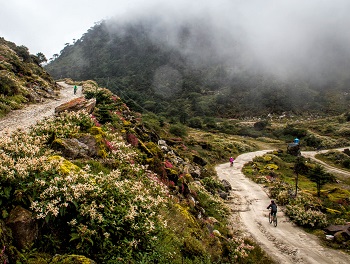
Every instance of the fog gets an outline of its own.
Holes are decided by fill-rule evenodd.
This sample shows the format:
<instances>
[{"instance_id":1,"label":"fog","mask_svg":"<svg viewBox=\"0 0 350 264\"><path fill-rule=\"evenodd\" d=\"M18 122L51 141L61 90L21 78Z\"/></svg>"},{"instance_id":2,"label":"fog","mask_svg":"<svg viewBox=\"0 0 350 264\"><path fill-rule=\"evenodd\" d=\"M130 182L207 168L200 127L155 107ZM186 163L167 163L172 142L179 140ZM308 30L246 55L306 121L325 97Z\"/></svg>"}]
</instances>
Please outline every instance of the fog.
<instances>
[{"instance_id":1,"label":"fog","mask_svg":"<svg viewBox=\"0 0 350 264\"><path fill-rule=\"evenodd\" d=\"M212 1L168 2L164 4L157 1L142 5L114 18L117 22L148 20L153 24L153 38L162 41L180 50L185 54L204 61L222 59L231 69L241 71L251 70L273 74L277 77L284 79L299 77L312 79L322 82L330 79L349 78L350 54L350 35L348 31L350 20L348 13L350 9L350 1L346 0L268 0L264 1L258 0L240 0L222 1ZM196 32L192 31L184 44L182 26L192 22L192 28L200 29ZM111 30L120 30L120 28L111 27ZM207 43L202 43L203 39L208 39Z\"/></svg>"}]
</instances>

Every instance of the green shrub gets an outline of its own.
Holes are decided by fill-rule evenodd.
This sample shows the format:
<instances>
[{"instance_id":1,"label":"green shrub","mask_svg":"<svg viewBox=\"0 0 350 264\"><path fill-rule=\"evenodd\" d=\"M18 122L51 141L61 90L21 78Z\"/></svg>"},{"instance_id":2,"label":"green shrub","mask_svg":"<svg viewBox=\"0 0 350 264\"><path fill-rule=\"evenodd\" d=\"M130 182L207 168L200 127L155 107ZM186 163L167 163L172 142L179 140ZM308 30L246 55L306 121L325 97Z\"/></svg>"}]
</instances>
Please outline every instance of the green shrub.
<instances>
[{"instance_id":1,"label":"green shrub","mask_svg":"<svg viewBox=\"0 0 350 264\"><path fill-rule=\"evenodd\" d=\"M269 124L270 123L266 120L261 120L263 121L259 121L255 123L254 122L254 127L255 129L260 131L265 129Z\"/></svg>"},{"instance_id":2,"label":"green shrub","mask_svg":"<svg viewBox=\"0 0 350 264\"><path fill-rule=\"evenodd\" d=\"M170 126L169 131L172 134L179 137L183 137L187 136L187 128L184 126L180 124L174 124Z\"/></svg>"},{"instance_id":3,"label":"green shrub","mask_svg":"<svg viewBox=\"0 0 350 264\"><path fill-rule=\"evenodd\" d=\"M190 119L189 119L188 123L189 127L195 128L199 128L199 129L203 127L202 119L199 117L194 117Z\"/></svg>"}]
</instances>

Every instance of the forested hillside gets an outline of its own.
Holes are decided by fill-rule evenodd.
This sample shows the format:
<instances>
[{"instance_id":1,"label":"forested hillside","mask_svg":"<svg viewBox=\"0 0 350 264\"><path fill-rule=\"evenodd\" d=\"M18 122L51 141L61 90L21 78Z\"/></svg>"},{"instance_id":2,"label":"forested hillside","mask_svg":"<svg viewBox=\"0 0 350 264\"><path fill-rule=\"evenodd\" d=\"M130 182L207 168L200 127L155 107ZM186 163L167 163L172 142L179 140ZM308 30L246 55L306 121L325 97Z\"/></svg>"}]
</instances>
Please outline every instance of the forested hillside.
<instances>
[{"instance_id":1,"label":"forested hillside","mask_svg":"<svg viewBox=\"0 0 350 264\"><path fill-rule=\"evenodd\" d=\"M134 20L126 22L108 20L97 24L86 32L82 37L72 44L67 43L65 48L53 58L46 68L55 78L68 77L78 80L93 79L120 96L134 109L140 111L148 110L168 117L172 117L186 124L190 117L214 116L219 117L266 116L268 114L280 114L284 112L298 115L315 113L329 115L345 112L349 101L350 76L346 68L337 67L331 76L325 71L315 75L299 69L301 73L283 78L267 71L246 54L239 39L233 39L222 34L205 19L194 19L172 25L160 22L157 18ZM230 52L223 52L230 47ZM327 64L323 68L327 69Z\"/></svg>"}]
</instances>

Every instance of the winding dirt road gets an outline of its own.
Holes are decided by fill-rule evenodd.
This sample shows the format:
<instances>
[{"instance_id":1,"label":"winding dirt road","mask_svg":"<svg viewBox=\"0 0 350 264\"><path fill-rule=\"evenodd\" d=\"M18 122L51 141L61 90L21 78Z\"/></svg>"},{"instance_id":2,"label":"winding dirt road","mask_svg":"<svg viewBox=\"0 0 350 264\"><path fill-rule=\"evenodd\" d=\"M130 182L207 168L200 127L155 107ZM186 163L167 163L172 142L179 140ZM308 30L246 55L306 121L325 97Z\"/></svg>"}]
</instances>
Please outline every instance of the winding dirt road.
<instances>
[{"instance_id":1,"label":"winding dirt road","mask_svg":"<svg viewBox=\"0 0 350 264\"><path fill-rule=\"evenodd\" d=\"M56 99L48 99L44 102L39 104L31 104L24 108L19 110L15 110L11 112L0 120L0 136L6 132L10 133L18 129L22 129L26 130L31 126L36 124L39 121L46 117L54 114L54 109L58 106L75 98L81 96L81 87L78 87L77 95L74 95L73 90L73 86L67 84L63 82L58 83L62 88L59 97Z\"/></svg>"},{"instance_id":2,"label":"winding dirt road","mask_svg":"<svg viewBox=\"0 0 350 264\"><path fill-rule=\"evenodd\" d=\"M348 178L350 177L350 173L347 171L337 168L333 167L322 161L314 157L318 154L325 153L330 150L322 150L317 152L315 151L302 151L301 154L303 156L306 158L310 158L310 159L315 161L323 166L328 171L335 174L340 175L344 178ZM342 151L347 148L348 150L350 147L345 147L341 148L338 148L333 150Z\"/></svg>"},{"instance_id":3,"label":"winding dirt road","mask_svg":"<svg viewBox=\"0 0 350 264\"><path fill-rule=\"evenodd\" d=\"M240 214L236 218L240 223L235 222L235 226L241 226L244 232L250 234L259 245L278 263L326 263L332 264L337 263L341 264L350 263L350 256L342 252L322 247L319 243L318 238L305 232L290 222L280 209L278 213L278 225L276 228L268 223L268 216L269 210L265 209L270 204L270 199L262 187L245 177L241 171L245 163L251 161L254 157L263 155L270 150L265 150L239 155L235 161L233 167L229 167L229 163L222 164L216 167L219 178L229 181L233 189L233 194L235 197L231 206L233 213L237 212Z\"/></svg>"}]
</instances>

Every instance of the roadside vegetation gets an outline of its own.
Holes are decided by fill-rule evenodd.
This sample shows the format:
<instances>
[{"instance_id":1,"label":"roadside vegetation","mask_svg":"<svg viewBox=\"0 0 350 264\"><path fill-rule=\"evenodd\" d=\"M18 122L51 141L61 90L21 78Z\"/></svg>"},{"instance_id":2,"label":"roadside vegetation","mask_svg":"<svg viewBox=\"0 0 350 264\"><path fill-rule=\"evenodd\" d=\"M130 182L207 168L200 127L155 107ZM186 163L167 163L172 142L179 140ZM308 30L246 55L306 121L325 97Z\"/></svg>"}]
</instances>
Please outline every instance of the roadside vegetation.
<instances>
[{"instance_id":1,"label":"roadside vegetation","mask_svg":"<svg viewBox=\"0 0 350 264\"><path fill-rule=\"evenodd\" d=\"M338 225L342 225L350 221L349 185L345 184L333 175L326 172L324 168L310 160L302 157L296 157L281 151L275 151L256 158L252 161L244 166L243 173L254 181L262 185L267 189L271 199L275 199L279 205L284 206L284 212L293 222L311 232L318 235L324 243L336 248L349 249L349 242L339 241L330 242L326 240L325 234L322 229L331 224Z\"/></svg>"}]
</instances>

